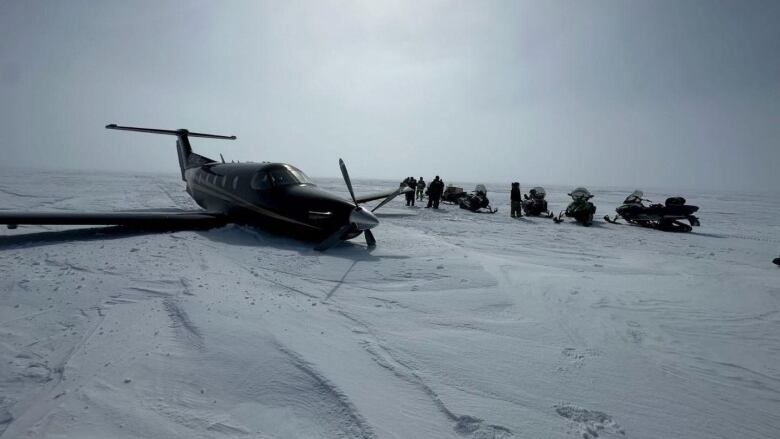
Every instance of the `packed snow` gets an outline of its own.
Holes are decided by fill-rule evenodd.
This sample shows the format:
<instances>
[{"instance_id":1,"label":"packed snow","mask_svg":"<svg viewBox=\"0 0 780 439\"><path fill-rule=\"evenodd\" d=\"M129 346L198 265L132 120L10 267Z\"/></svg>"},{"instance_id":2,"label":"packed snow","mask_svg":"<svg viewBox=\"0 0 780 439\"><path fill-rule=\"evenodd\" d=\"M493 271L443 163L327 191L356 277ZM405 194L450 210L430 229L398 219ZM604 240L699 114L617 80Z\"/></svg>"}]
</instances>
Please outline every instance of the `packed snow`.
<instances>
[{"instance_id":1,"label":"packed snow","mask_svg":"<svg viewBox=\"0 0 780 439\"><path fill-rule=\"evenodd\" d=\"M208 231L137 233L118 228L26 226L0 232L0 436L76 438L241 438L776 438L780 436L780 268L770 263L780 252L780 199L777 194L749 193L645 191L646 197L658 201L680 194L699 207L702 226L684 235L598 221L590 228L538 218L509 218L509 185L487 185L497 215L476 214L445 204L442 209L406 208L400 198L380 210L376 249L369 251L361 237L320 254L309 243L234 225ZM194 209L178 176L7 171L0 173L0 209L46 211L65 210ZM599 217L611 213L634 188L591 188ZM567 186L546 186L550 207L557 212L567 205L566 192L583 181ZM358 194L396 186L396 182L355 180ZM341 179L319 179L322 187L347 196ZM524 191L537 182L520 182Z\"/></svg>"}]
</instances>

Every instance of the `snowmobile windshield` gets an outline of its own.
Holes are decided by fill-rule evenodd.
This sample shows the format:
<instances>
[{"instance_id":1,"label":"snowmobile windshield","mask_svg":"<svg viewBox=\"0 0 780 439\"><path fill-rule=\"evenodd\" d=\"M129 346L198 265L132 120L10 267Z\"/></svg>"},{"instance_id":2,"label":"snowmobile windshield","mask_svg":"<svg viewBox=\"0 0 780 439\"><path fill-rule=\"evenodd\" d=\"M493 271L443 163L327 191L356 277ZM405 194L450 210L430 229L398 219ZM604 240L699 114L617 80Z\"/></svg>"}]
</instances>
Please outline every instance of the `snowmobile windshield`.
<instances>
[{"instance_id":1,"label":"snowmobile windshield","mask_svg":"<svg viewBox=\"0 0 780 439\"><path fill-rule=\"evenodd\" d=\"M268 174L274 187L281 186L307 184L314 185L313 181L308 176L298 169L292 166L286 165L284 166L268 170Z\"/></svg>"},{"instance_id":2,"label":"snowmobile windshield","mask_svg":"<svg viewBox=\"0 0 780 439\"><path fill-rule=\"evenodd\" d=\"M575 189L569 194L574 200L586 200L593 197L589 191L585 188L583 187L579 187Z\"/></svg>"},{"instance_id":3,"label":"snowmobile windshield","mask_svg":"<svg viewBox=\"0 0 780 439\"><path fill-rule=\"evenodd\" d=\"M643 196L643 192L639 190L636 190L624 200L624 204L630 204L641 203Z\"/></svg>"},{"instance_id":4,"label":"snowmobile windshield","mask_svg":"<svg viewBox=\"0 0 780 439\"><path fill-rule=\"evenodd\" d=\"M479 185L476 185L474 192L478 194L486 194L487 192L485 185L481 184L477 184Z\"/></svg>"},{"instance_id":5,"label":"snowmobile windshield","mask_svg":"<svg viewBox=\"0 0 780 439\"><path fill-rule=\"evenodd\" d=\"M544 199L546 195L545 189L541 187L535 187L531 189L531 193L534 198L540 199Z\"/></svg>"}]
</instances>

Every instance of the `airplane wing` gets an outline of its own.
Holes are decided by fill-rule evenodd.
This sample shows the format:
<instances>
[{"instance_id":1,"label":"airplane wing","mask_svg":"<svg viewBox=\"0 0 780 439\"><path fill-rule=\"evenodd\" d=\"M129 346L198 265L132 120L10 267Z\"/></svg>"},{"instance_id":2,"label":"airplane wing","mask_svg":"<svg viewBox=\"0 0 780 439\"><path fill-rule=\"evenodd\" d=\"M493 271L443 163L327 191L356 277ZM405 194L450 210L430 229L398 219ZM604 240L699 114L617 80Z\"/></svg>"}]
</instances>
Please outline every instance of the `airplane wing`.
<instances>
[{"instance_id":1,"label":"airplane wing","mask_svg":"<svg viewBox=\"0 0 780 439\"><path fill-rule=\"evenodd\" d=\"M152 211L134 212L94 212L90 213L78 212L9 212L0 210L0 224L6 224L10 228L14 228L19 225L117 225L133 227L165 229L208 228L217 227L228 223L227 218L222 214L203 211L164 211L156 212Z\"/></svg>"},{"instance_id":2,"label":"airplane wing","mask_svg":"<svg viewBox=\"0 0 780 439\"><path fill-rule=\"evenodd\" d=\"M405 193L412 191L412 189L408 186L404 186L395 189L383 192L370 194L358 197L355 198L358 203L363 203L380 199L386 199L391 196L394 197L399 195Z\"/></svg>"}]
</instances>

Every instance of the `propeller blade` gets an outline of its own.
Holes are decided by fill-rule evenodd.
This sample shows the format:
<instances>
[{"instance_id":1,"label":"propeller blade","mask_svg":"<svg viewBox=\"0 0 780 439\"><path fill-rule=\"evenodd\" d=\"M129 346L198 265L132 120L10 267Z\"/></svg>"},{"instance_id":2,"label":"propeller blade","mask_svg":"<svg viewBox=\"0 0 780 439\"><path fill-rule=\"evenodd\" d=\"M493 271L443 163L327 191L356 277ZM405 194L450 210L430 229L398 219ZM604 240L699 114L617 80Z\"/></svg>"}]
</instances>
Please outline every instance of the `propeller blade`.
<instances>
[{"instance_id":1,"label":"propeller blade","mask_svg":"<svg viewBox=\"0 0 780 439\"><path fill-rule=\"evenodd\" d=\"M372 230L365 230L364 233L368 247L375 247L376 245L376 240L371 231Z\"/></svg>"},{"instance_id":2,"label":"propeller blade","mask_svg":"<svg viewBox=\"0 0 780 439\"><path fill-rule=\"evenodd\" d=\"M354 192L352 184L345 164L343 160L339 158L339 163L342 174L350 194L355 205L357 208L358 204Z\"/></svg>"},{"instance_id":3,"label":"propeller blade","mask_svg":"<svg viewBox=\"0 0 780 439\"><path fill-rule=\"evenodd\" d=\"M338 244L342 241L341 237L350 229L351 225L349 224L340 228L317 245L314 249L318 251L324 251Z\"/></svg>"},{"instance_id":4,"label":"propeller blade","mask_svg":"<svg viewBox=\"0 0 780 439\"><path fill-rule=\"evenodd\" d=\"M405 187L401 187L395 192L391 194L371 210L371 212L373 212L380 208L389 202L400 194L408 192L409 187L407 186Z\"/></svg>"}]
</instances>

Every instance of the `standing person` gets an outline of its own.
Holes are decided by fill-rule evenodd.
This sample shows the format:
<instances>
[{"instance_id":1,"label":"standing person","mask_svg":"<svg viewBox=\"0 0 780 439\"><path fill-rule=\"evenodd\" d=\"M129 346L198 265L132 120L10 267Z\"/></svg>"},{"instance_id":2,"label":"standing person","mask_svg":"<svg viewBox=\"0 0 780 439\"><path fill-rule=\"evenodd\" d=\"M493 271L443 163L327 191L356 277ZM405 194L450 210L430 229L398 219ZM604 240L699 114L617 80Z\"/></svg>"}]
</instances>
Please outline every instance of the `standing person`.
<instances>
[{"instance_id":1,"label":"standing person","mask_svg":"<svg viewBox=\"0 0 780 439\"><path fill-rule=\"evenodd\" d=\"M426 184L422 176L418 179L417 186L417 198L421 201L423 200L424 192L426 185Z\"/></svg>"},{"instance_id":2,"label":"standing person","mask_svg":"<svg viewBox=\"0 0 780 439\"><path fill-rule=\"evenodd\" d=\"M511 218L518 218L522 217L522 210L521 212L522 200L521 192L519 182L513 182L511 185L510 199L511 205Z\"/></svg>"},{"instance_id":3,"label":"standing person","mask_svg":"<svg viewBox=\"0 0 780 439\"><path fill-rule=\"evenodd\" d=\"M444 183L437 175L434 179L429 186L428 193L429 199L426 207L428 208L433 207L434 209L438 209L440 200L444 189Z\"/></svg>"},{"instance_id":4,"label":"standing person","mask_svg":"<svg viewBox=\"0 0 780 439\"><path fill-rule=\"evenodd\" d=\"M407 186L413 189L405 194L406 198L406 206L415 206L415 192L417 183L414 177L408 177L407 182Z\"/></svg>"}]
</instances>

